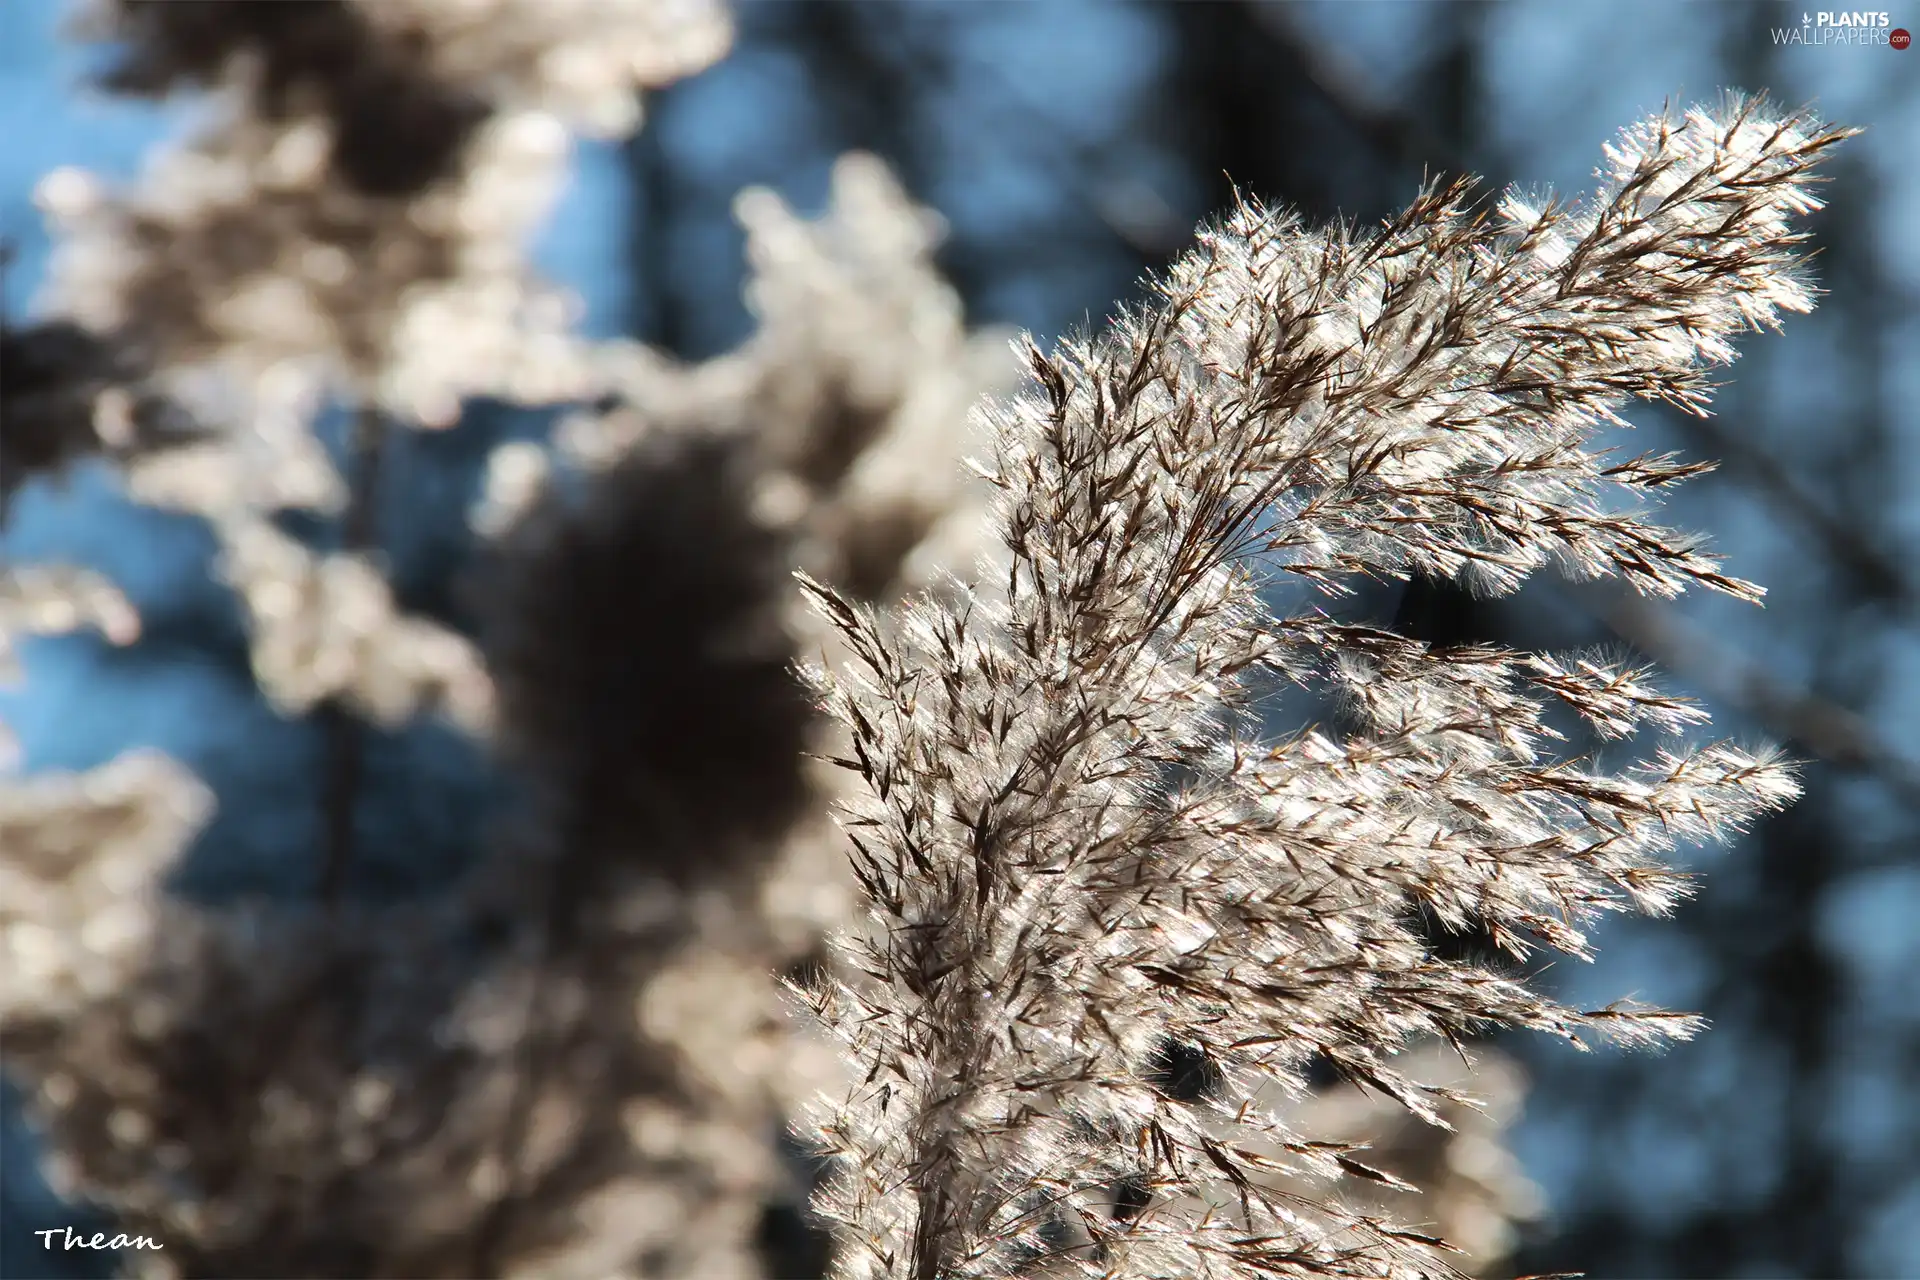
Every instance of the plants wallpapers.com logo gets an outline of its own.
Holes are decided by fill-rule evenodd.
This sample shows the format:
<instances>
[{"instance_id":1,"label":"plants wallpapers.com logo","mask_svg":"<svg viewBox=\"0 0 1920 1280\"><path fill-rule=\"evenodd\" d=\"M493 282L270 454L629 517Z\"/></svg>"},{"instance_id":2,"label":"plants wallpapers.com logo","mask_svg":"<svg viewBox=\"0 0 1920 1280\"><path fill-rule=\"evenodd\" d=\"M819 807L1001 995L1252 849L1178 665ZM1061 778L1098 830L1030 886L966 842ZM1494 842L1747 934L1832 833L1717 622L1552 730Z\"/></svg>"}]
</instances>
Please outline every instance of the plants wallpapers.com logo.
<instances>
[{"instance_id":1,"label":"plants wallpapers.com logo","mask_svg":"<svg viewBox=\"0 0 1920 1280\"><path fill-rule=\"evenodd\" d=\"M1771 30L1775 45L1829 45L1884 46L1903 51L1911 46L1911 34L1905 27L1894 27L1888 11L1803 11L1801 24L1796 27L1776 27Z\"/></svg>"}]
</instances>

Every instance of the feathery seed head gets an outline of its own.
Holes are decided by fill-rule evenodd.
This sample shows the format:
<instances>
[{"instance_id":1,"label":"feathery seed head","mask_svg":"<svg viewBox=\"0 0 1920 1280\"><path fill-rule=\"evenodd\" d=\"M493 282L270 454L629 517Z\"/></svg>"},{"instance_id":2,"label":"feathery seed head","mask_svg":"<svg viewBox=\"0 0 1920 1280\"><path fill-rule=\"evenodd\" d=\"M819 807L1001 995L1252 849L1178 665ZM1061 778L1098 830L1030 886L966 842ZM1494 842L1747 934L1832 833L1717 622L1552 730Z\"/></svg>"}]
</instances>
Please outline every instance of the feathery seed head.
<instances>
[{"instance_id":1,"label":"feathery seed head","mask_svg":"<svg viewBox=\"0 0 1920 1280\"><path fill-rule=\"evenodd\" d=\"M821 1108L820 1141L843 1160L822 1207L846 1227L843 1275L990 1276L1047 1264L1068 1275L1426 1276L1447 1271L1433 1239L1283 1188L1285 1175L1394 1181L1306 1134L1261 1089L1318 1061L1437 1124L1446 1089L1411 1078L1392 1059L1413 1038L1461 1039L1498 1023L1644 1044L1693 1033L1698 1021L1624 1005L1584 1011L1557 1004L1502 971L1433 954L1414 918L1477 926L1516 958L1538 943L1586 956L1585 927L1604 909L1668 910L1683 882L1659 860L1677 842L1716 839L1795 795L1781 759L1721 744L1669 745L1620 773L1551 755L1550 695L1612 737L1692 726L1706 717L1626 664L1420 642L1311 611L1275 618L1257 594L1264 575L1291 575L1332 593L1359 577L1433 576L1503 593L1543 566L1668 597L1696 585L1755 600L1761 589L1725 575L1697 538L1650 523L1638 502L1702 468L1661 457L1614 462L1592 444L1635 397L1702 409L1707 367L1731 359L1733 335L1810 305L1789 217L1815 208L1813 164L1848 132L1733 98L1720 108L1636 125L1610 150L1601 188L1582 205L1510 199L1490 218L1465 182L1432 185L1378 230L1316 229L1248 200L1213 227L1106 334L1028 350L1029 389L983 409L1006 577L880 616L809 584L854 661L821 684L852 743L842 763L865 783L845 820L874 927L842 940L850 963L820 1004L866 1071L864 1084ZM1339 694L1353 726L1257 745L1238 706L1247 673L1260 665ZM1062 1244L1060 1220L1085 1224L1077 1244Z\"/></svg>"}]
</instances>

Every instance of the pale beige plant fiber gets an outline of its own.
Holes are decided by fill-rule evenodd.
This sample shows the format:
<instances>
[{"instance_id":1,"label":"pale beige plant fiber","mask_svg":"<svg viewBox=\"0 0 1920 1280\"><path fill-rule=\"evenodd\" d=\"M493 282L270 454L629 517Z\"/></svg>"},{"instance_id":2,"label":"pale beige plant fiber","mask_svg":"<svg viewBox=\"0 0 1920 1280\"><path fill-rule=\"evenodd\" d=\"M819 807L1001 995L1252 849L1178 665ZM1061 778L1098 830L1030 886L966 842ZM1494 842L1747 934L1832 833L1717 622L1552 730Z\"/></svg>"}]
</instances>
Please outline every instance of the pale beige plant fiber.
<instances>
[{"instance_id":1,"label":"pale beige plant fiber","mask_svg":"<svg viewBox=\"0 0 1920 1280\"><path fill-rule=\"evenodd\" d=\"M1382 229L1314 228L1248 199L1102 335L1028 350L1029 389L987 408L996 527L1011 559L1005 579L879 616L815 585L855 660L817 678L851 739L843 764L866 782L845 821L870 920L839 940L848 962L813 998L854 1059L862 1083L819 1109L816 1134L839 1165L822 1203L842 1229L842 1276L986 1277L1047 1266L1086 1276L1417 1276L1446 1269L1436 1240L1371 1216L1273 1187L1268 1170L1386 1179L1258 1100L1315 1055L1430 1121L1452 1091L1410 1078L1394 1056L1417 1035L1456 1041L1498 1024L1645 1043L1693 1033L1693 1019L1624 1005L1583 1012L1484 968L1434 957L1411 923L1421 906L1452 928L1476 923L1516 957L1538 942L1585 957L1587 923L1602 909L1669 910L1684 886L1660 859L1678 841L1714 840L1796 794L1790 770L1771 752L1669 739L1617 773L1554 755L1546 701L1564 701L1606 733L1676 729L1701 717L1634 670L1474 647L1437 648L1312 608L1275 617L1260 588L1289 577L1337 595L1355 578L1429 573L1503 593L1542 566L1669 596L1696 584L1755 600L1693 537L1650 523L1637 500L1702 468L1668 458L1607 456L1594 439L1635 396L1702 410L1708 368L1733 357L1732 335L1811 306L1789 217L1815 208L1811 167L1843 132L1747 99L1639 123L1608 149L1601 189L1583 204L1475 206L1467 183L1436 184ZM1349 724L1256 742L1246 711L1258 674L1329 684L1348 704ZM1168 1096L1168 1043L1206 1063L1216 1082L1204 1099Z\"/></svg>"}]
</instances>

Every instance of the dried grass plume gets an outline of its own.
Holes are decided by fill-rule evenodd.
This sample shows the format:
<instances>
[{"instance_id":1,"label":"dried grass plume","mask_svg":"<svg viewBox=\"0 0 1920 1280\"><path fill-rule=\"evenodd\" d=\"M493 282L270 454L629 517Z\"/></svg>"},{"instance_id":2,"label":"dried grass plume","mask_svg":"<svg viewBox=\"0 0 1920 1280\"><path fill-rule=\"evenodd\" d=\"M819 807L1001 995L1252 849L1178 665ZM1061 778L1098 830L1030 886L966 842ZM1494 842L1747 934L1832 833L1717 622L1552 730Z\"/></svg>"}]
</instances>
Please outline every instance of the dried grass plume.
<instances>
[{"instance_id":1,"label":"dried grass plume","mask_svg":"<svg viewBox=\"0 0 1920 1280\"><path fill-rule=\"evenodd\" d=\"M1476 924L1516 958L1538 943L1586 957L1586 926L1602 910L1668 911L1684 888L1661 858L1678 841L1715 840L1796 795L1792 772L1775 753L1669 739L1617 773L1557 755L1546 702L1563 701L1612 736L1701 719L1632 670L1475 647L1437 648L1312 608L1275 616L1261 588L1291 579L1337 597L1357 578L1429 574L1502 594L1543 566L1668 597L1695 585L1757 600L1691 536L1651 523L1640 502L1702 468L1667 457L1613 458L1594 439L1635 396L1703 412L1709 368L1733 358L1733 335L1812 306L1790 217L1815 209L1813 165L1848 132L1741 98L1637 124L1607 149L1602 186L1587 201L1477 205L1467 182L1435 184L1380 229L1315 228L1247 199L1156 282L1153 301L1096 336L1028 350L1028 389L985 408L1005 578L880 614L812 585L854 659L818 677L851 741L841 763L864 783L844 820L870 913L815 1005L853 1057L861 1084L818 1109L813 1133L838 1165L821 1206L841 1227L840 1276L1426 1276L1447 1271L1441 1240L1347 1205L1342 1184L1396 1181L1261 1100L1262 1089L1294 1089L1312 1056L1435 1124L1454 1090L1413 1077L1395 1057L1416 1036L1456 1041L1496 1024L1648 1044L1694 1032L1694 1019L1630 1006L1572 1009L1489 969L1434 956L1411 920L1423 908L1451 928ZM1322 684L1345 698L1351 727L1255 741L1248 703L1264 677ZM1317 1197L1275 1183L1289 1172L1323 1183ZM1202 1087L1173 1087L1172 1047Z\"/></svg>"}]
</instances>

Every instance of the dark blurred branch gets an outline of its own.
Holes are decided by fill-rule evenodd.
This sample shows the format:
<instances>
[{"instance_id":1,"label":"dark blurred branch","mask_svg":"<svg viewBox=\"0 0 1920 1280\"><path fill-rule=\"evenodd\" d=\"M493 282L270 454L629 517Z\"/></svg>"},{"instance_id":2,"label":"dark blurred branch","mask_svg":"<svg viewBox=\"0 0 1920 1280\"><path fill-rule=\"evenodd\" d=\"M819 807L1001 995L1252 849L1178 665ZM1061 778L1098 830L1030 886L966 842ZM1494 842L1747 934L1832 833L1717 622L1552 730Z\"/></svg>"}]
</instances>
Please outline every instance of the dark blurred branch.
<instances>
[{"instance_id":1,"label":"dark blurred branch","mask_svg":"<svg viewBox=\"0 0 1920 1280\"><path fill-rule=\"evenodd\" d=\"M1372 89L1364 72L1327 47L1305 35L1296 24L1287 4L1272 0L1241 0L1253 18L1255 27L1305 73L1306 79L1330 107L1387 160L1466 173L1465 158L1417 117L1393 106Z\"/></svg>"},{"instance_id":2,"label":"dark blurred branch","mask_svg":"<svg viewBox=\"0 0 1920 1280\"><path fill-rule=\"evenodd\" d=\"M1848 572L1865 592L1910 611L1920 604L1920 591L1902 567L1855 527L1837 517L1808 492L1772 457L1712 419L1683 417L1684 429L1754 482L1762 496L1816 537L1826 554Z\"/></svg>"},{"instance_id":3,"label":"dark blurred branch","mask_svg":"<svg viewBox=\"0 0 1920 1280\"><path fill-rule=\"evenodd\" d=\"M554 1067L557 1051L542 1020L548 1015L541 1002L550 980L558 936L567 910L576 904L573 898L558 891L551 878L544 878L532 888L527 906L529 919L537 922L529 946L530 977L517 1011L518 1030L509 1049L515 1063L506 1110L492 1153L505 1180L472 1234L473 1276L484 1277L498 1274L503 1249L527 1188L524 1155L532 1129L534 1105Z\"/></svg>"},{"instance_id":4,"label":"dark blurred branch","mask_svg":"<svg viewBox=\"0 0 1920 1280\"><path fill-rule=\"evenodd\" d=\"M351 711L335 699L319 709L326 757L322 802L323 862L319 893L329 910L339 905L354 856L356 803L364 774L365 728ZM364 553L375 546L378 492L384 440L384 424L377 408L362 406L350 427L347 448L349 498L342 520L341 550L349 554Z\"/></svg>"},{"instance_id":5,"label":"dark blurred branch","mask_svg":"<svg viewBox=\"0 0 1920 1280\"><path fill-rule=\"evenodd\" d=\"M1111 137L1098 144L1064 130L1051 110L1047 94L1000 62L985 61L970 69L996 79L990 105L1027 146L1041 153L1048 173L1074 196L1078 203L1138 259L1142 268L1157 267L1185 247L1194 234L1191 219L1172 208L1157 190L1128 170L1123 157L1115 157Z\"/></svg>"},{"instance_id":6,"label":"dark blurred branch","mask_svg":"<svg viewBox=\"0 0 1920 1280\"><path fill-rule=\"evenodd\" d=\"M663 125L671 90L659 90L647 96L647 124L623 145L635 181L638 216L634 219L629 245L635 269L635 296L629 330L654 347L677 356L686 355L685 309L673 273L673 239L679 203L674 186L675 177L665 149Z\"/></svg>"},{"instance_id":7,"label":"dark blurred branch","mask_svg":"<svg viewBox=\"0 0 1920 1280\"><path fill-rule=\"evenodd\" d=\"M1587 596L1588 608L1617 636L1663 666L1699 684L1708 694L1742 711L1770 735L1799 746L1820 759L1848 771L1876 776L1907 803L1920 809L1920 765L1889 745L1859 713L1798 688L1686 620L1679 612L1655 601L1625 593L1595 594Z\"/></svg>"}]
</instances>

